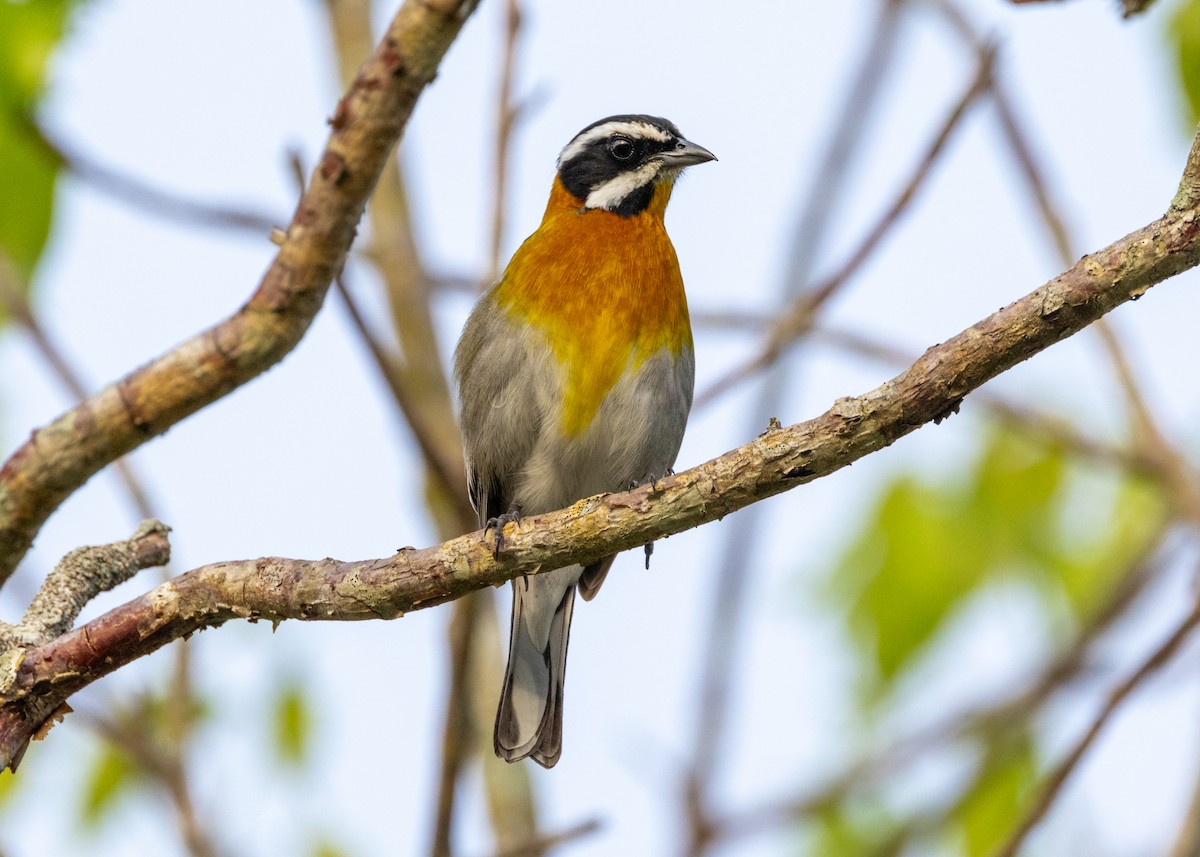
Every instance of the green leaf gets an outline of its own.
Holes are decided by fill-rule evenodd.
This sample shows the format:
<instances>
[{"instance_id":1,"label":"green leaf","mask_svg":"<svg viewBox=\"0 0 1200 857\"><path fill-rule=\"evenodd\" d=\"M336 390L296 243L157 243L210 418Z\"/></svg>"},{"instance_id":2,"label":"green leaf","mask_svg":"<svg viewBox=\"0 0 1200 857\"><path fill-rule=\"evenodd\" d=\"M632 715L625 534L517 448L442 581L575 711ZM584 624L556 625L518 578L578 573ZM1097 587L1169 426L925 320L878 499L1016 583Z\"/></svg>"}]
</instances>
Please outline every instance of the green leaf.
<instances>
[{"instance_id":1,"label":"green leaf","mask_svg":"<svg viewBox=\"0 0 1200 857\"><path fill-rule=\"evenodd\" d=\"M141 783L144 776L130 757L109 744L104 744L86 777L80 810L80 818L86 828L94 828L100 824L122 796Z\"/></svg>"},{"instance_id":2,"label":"green leaf","mask_svg":"<svg viewBox=\"0 0 1200 857\"><path fill-rule=\"evenodd\" d=\"M1036 443L1012 431L996 431L990 435L982 457L967 488L970 496L961 516L976 528L981 538L981 546L990 566L988 573L992 575L1006 571L1028 571L1055 556L1060 543L1058 527L1067 463L1062 448Z\"/></svg>"},{"instance_id":3,"label":"green leaf","mask_svg":"<svg viewBox=\"0 0 1200 857\"><path fill-rule=\"evenodd\" d=\"M1189 128L1194 128L1200 115L1200 0L1188 0L1180 6L1169 24L1168 37L1176 56L1179 81L1185 97L1188 114L1186 118Z\"/></svg>"},{"instance_id":4,"label":"green leaf","mask_svg":"<svg viewBox=\"0 0 1200 857\"><path fill-rule=\"evenodd\" d=\"M844 581L859 575L862 587L851 605L851 627L871 655L880 680L888 684L943 622L948 610L976 585L982 567L970 558L979 554L973 529L954 526L953 507L937 489L927 488L904 476L887 489L868 531L864 533L859 545L842 564L838 576Z\"/></svg>"},{"instance_id":5,"label":"green leaf","mask_svg":"<svg viewBox=\"0 0 1200 857\"><path fill-rule=\"evenodd\" d=\"M9 110L26 111L33 107L45 86L46 69L49 59L66 30L69 15L76 4L73 0L0 0L0 99Z\"/></svg>"},{"instance_id":6,"label":"green leaf","mask_svg":"<svg viewBox=\"0 0 1200 857\"><path fill-rule=\"evenodd\" d=\"M274 737L275 749L280 760L290 765L300 765L306 760L312 729L312 713L302 686L298 683L292 682L281 687L273 705Z\"/></svg>"},{"instance_id":7,"label":"green leaf","mask_svg":"<svg viewBox=\"0 0 1200 857\"><path fill-rule=\"evenodd\" d=\"M1015 431L989 430L977 461L960 476L934 485L903 473L887 486L862 528L829 576L829 595L846 612L853 639L865 658L862 691L868 701L879 703L898 676L915 663L952 616L977 592L999 581L1017 580L1034 585L1048 616L1075 621L1100 605L1115 581L1159 530L1165 512L1163 501L1149 484L1106 474L1111 491L1089 491L1081 522L1066 526L1075 486L1096 475L1069 461L1063 448L1028 439Z\"/></svg>"},{"instance_id":8,"label":"green leaf","mask_svg":"<svg viewBox=\"0 0 1200 857\"><path fill-rule=\"evenodd\" d=\"M196 688L189 687L185 706L181 707L179 692L175 687L144 692L133 699L124 708L113 712L129 728L137 729L155 741L167 746L177 745L181 741L187 741L196 728L212 716L211 706L208 700L198 695Z\"/></svg>"},{"instance_id":9,"label":"green leaf","mask_svg":"<svg viewBox=\"0 0 1200 857\"><path fill-rule=\"evenodd\" d=\"M960 605L984 583L1041 563L1056 540L1054 506L1062 485L1066 465L1060 451L1033 445L1007 432L990 433L982 455L968 476L939 485L925 485L904 474L889 486L854 547L839 564L835 577L849 601L851 630L870 656L875 671L864 688L872 697L885 690L914 659Z\"/></svg>"},{"instance_id":10,"label":"green leaf","mask_svg":"<svg viewBox=\"0 0 1200 857\"><path fill-rule=\"evenodd\" d=\"M311 857L347 857L348 852L339 846L323 839L314 844L310 852Z\"/></svg>"},{"instance_id":11,"label":"green leaf","mask_svg":"<svg viewBox=\"0 0 1200 857\"><path fill-rule=\"evenodd\" d=\"M33 141L28 129L0 114L0 187L4 202L0 204L0 246L15 269L23 284L27 284L48 240L53 216L54 189L58 173L58 163Z\"/></svg>"},{"instance_id":12,"label":"green leaf","mask_svg":"<svg viewBox=\"0 0 1200 857\"><path fill-rule=\"evenodd\" d=\"M965 795L954 816L961 831L964 852L967 857L992 854L1012 831L1022 814L1025 801L1036 782L1037 766L1033 747L1026 738L1021 738L1016 747L1008 746L1002 751L994 747L983 763L983 768L969 792Z\"/></svg>"},{"instance_id":13,"label":"green leaf","mask_svg":"<svg viewBox=\"0 0 1200 857\"><path fill-rule=\"evenodd\" d=\"M12 797L15 792L17 783L15 774L6 768L0 771L0 808Z\"/></svg>"},{"instance_id":14,"label":"green leaf","mask_svg":"<svg viewBox=\"0 0 1200 857\"><path fill-rule=\"evenodd\" d=\"M811 844L804 852L807 857L845 857L877 853L881 846L896 832L894 823L882 809L873 803L851 801L831 805L815 817L811 830L814 837Z\"/></svg>"},{"instance_id":15,"label":"green leaf","mask_svg":"<svg viewBox=\"0 0 1200 857\"><path fill-rule=\"evenodd\" d=\"M1094 526L1095 541L1059 559L1056 570L1068 607L1077 619L1090 618L1102 604L1119 576L1151 548L1170 512L1160 487L1150 481L1136 478L1124 478L1115 486L1114 497L1105 519Z\"/></svg>"},{"instance_id":16,"label":"green leaf","mask_svg":"<svg viewBox=\"0 0 1200 857\"><path fill-rule=\"evenodd\" d=\"M76 3L71 0L0 0L0 247L9 258L23 281L27 283L48 239L52 219L54 188L59 169L59 159L42 144L32 126L31 119L45 90L48 61L67 30L70 14Z\"/></svg>"}]
</instances>

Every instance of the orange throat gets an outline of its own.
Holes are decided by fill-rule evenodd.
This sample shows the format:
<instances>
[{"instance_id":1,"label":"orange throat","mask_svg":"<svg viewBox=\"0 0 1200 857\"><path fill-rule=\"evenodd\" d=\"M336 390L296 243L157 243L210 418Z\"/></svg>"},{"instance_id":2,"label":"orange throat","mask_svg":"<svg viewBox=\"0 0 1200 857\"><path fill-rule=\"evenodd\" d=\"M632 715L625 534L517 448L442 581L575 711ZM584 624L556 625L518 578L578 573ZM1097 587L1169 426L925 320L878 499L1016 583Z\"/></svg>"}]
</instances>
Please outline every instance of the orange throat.
<instances>
[{"instance_id":1,"label":"orange throat","mask_svg":"<svg viewBox=\"0 0 1200 857\"><path fill-rule=\"evenodd\" d=\"M562 429L566 436L576 436L590 424L603 401L624 374L636 372L646 360L664 351L674 358L692 347L688 309L677 258L662 219L673 187L665 181L656 188L650 205L641 213L626 218L600 209L584 210L582 202L567 191L556 178L542 223L515 253L494 295L499 307L517 322L540 331L565 375Z\"/></svg>"}]
</instances>

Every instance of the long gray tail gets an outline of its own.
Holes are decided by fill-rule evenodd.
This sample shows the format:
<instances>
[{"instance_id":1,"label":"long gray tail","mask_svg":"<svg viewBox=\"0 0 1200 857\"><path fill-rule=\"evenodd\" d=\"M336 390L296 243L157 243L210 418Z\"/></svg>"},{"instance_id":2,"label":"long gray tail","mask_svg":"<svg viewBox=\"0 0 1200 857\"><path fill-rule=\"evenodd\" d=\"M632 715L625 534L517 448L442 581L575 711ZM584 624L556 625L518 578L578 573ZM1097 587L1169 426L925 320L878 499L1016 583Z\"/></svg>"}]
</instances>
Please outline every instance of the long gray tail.
<instances>
[{"instance_id":1,"label":"long gray tail","mask_svg":"<svg viewBox=\"0 0 1200 857\"><path fill-rule=\"evenodd\" d=\"M559 760L562 746L563 687L571 617L580 567L574 566L547 573L514 580L509 656L495 724L494 744L496 755L510 763L530 756L543 767L550 768Z\"/></svg>"}]
</instances>

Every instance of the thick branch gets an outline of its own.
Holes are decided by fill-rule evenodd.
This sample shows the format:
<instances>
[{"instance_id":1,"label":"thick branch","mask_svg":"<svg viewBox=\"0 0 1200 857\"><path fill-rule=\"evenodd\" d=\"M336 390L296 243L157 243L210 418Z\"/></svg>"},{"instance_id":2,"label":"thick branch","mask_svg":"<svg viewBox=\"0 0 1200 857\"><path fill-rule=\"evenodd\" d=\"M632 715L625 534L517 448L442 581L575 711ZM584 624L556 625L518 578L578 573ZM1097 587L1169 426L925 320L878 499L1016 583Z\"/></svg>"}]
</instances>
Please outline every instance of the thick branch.
<instances>
[{"instance_id":1,"label":"thick branch","mask_svg":"<svg viewBox=\"0 0 1200 857\"><path fill-rule=\"evenodd\" d=\"M840 399L822 416L790 427L769 429L750 443L695 468L629 492L587 498L564 510L506 527L504 553L497 557L476 532L424 550L406 549L391 558L353 562L270 558L215 564L189 572L28 654L0 706L0 765L8 765L35 728L71 694L117 668L182 636L238 618L354 620L397 617L521 575L594 560L718 519L735 510L836 471L930 422L939 422L958 409L963 397L1000 373L1083 328L1121 304L1141 297L1151 286L1200 262L1200 231L1195 210L1174 207L1165 217L1088 257L1052 281L926 353L903 373L864 395ZM1198 156L1191 158L1182 189L1196 198Z\"/></svg>"},{"instance_id":2,"label":"thick branch","mask_svg":"<svg viewBox=\"0 0 1200 857\"><path fill-rule=\"evenodd\" d=\"M46 519L61 502L103 467L274 365L298 343L321 304L334 274L341 267L367 199L420 94L433 77L443 55L477 0L409 0L397 13L380 45L364 64L331 119L332 133L276 256L251 298L236 314L87 399L49 425L40 429L0 468L0 583L7 579Z\"/></svg>"}]
</instances>

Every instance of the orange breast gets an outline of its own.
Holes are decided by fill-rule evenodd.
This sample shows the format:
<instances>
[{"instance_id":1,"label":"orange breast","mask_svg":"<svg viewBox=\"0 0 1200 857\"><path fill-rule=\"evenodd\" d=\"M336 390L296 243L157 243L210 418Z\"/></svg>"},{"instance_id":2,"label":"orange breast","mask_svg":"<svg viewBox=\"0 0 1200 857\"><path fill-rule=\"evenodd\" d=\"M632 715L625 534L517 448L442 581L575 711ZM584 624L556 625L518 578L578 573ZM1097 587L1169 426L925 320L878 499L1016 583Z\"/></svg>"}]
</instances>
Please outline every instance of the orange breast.
<instances>
[{"instance_id":1,"label":"orange breast","mask_svg":"<svg viewBox=\"0 0 1200 857\"><path fill-rule=\"evenodd\" d=\"M543 330L554 356L564 370L566 379L561 428L570 437L584 430L623 373L637 370L645 360L664 349L675 355L692 346L687 304L676 255L662 218L672 189L669 182L659 186L647 210L628 219L602 210L582 211L580 201L566 191L556 179L542 224L515 253L495 294L498 305L519 322Z\"/></svg>"}]
</instances>

